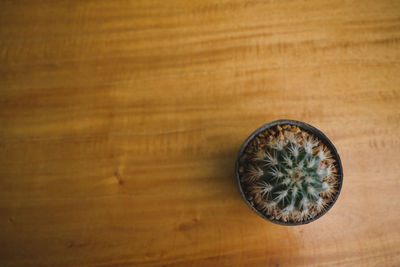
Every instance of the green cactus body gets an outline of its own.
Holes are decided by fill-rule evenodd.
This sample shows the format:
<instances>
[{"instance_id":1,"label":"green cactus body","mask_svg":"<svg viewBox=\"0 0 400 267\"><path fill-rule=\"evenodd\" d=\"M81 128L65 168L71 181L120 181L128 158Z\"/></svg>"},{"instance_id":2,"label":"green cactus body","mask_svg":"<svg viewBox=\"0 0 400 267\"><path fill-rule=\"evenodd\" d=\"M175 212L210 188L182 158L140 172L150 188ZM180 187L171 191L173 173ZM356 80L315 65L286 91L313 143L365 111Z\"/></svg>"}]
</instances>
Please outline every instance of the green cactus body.
<instances>
[{"instance_id":1,"label":"green cactus body","mask_svg":"<svg viewBox=\"0 0 400 267\"><path fill-rule=\"evenodd\" d=\"M316 138L294 126L286 125L282 129L279 125L275 130L268 131L255 139L249 148L244 160L246 168L242 168L241 181L247 188L246 193L257 210L276 220L297 222L306 221L326 209L336 191L336 171L334 161L329 150Z\"/></svg>"}]
</instances>

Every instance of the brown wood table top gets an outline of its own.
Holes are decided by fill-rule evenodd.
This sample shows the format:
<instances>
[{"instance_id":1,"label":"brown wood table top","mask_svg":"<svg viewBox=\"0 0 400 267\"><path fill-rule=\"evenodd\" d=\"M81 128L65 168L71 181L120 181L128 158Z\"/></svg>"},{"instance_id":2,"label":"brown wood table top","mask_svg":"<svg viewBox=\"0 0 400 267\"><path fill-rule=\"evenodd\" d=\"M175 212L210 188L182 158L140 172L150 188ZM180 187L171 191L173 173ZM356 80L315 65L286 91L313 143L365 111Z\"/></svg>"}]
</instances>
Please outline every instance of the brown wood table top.
<instances>
[{"instance_id":1,"label":"brown wood table top","mask_svg":"<svg viewBox=\"0 0 400 267\"><path fill-rule=\"evenodd\" d=\"M0 1L0 266L400 266L400 1L262 1L258 0L186 1L52 1ZM234 164L239 148L246 137L262 124L278 119L292 119L307 122L324 132L335 145L342 159L344 174L343 190L335 206L323 217L308 225L288 227L273 224L258 217L243 202L235 185Z\"/></svg>"}]
</instances>

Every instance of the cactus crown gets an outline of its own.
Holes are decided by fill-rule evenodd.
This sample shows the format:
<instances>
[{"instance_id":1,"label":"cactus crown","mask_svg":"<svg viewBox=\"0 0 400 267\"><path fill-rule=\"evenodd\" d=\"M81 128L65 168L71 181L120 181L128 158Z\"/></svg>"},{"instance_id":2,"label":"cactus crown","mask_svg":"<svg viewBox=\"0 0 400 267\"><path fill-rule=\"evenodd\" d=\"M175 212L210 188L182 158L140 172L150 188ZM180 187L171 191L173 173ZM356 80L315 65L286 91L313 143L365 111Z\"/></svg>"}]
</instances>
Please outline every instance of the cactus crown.
<instances>
[{"instance_id":1,"label":"cactus crown","mask_svg":"<svg viewBox=\"0 0 400 267\"><path fill-rule=\"evenodd\" d=\"M309 220L325 210L333 200L337 190L337 179L335 162L330 151L319 139L296 126L290 125L285 125L269 129L257 135L249 144L240 161L239 173L241 183L247 198L256 209L271 219L286 222L300 222Z\"/></svg>"}]
</instances>

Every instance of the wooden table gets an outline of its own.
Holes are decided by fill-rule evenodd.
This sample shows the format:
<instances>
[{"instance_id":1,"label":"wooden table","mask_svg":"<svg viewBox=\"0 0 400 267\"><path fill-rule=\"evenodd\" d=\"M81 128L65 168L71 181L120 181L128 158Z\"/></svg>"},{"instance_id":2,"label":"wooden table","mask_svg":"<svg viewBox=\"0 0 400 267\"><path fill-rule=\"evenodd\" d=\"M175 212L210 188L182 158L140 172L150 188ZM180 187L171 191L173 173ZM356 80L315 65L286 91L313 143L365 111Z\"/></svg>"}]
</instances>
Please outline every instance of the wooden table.
<instances>
[{"instance_id":1,"label":"wooden table","mask_svg":"<svg viewBox=\"0 0 400 267\"><path fill-rule=\"evenodd\" d=\"M258 0L186 1L47 1L0 1L0 266L348 266L400 266L400 1L262 1ZM308 225L296 227L284 227L264 221L251 211L241 199L234 181L234 162L239 148L246 137L261 124L282 118L305 121L322 130L335 144L342 158L344 169L344 187L336 205L322 218Z\"/></svg>"}]
</instances>

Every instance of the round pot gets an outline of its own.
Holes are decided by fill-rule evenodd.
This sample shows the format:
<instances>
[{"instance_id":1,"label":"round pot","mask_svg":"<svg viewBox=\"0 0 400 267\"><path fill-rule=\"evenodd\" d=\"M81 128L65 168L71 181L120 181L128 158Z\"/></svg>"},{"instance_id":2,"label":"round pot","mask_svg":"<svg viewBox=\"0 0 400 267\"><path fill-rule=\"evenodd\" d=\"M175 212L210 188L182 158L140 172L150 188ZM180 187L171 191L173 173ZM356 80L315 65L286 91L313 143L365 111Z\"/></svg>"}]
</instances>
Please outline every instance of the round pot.
<instances>
[{"instance_id":1,"label":"round pot","mask_svg":"<svg viewBox=\"0 0 400 267\"><path fill-rule=\"evenodd\" d=\"M235 167L235 173L236 181L239 191L239 192L247 206L249 206L251 210L264 219L277 224L282 225L289 226L293 226L307 224L314 221L322 216L327 213L330 209L335 203L340 193L343 181L343 171L341 161L336 149L332 143L321 131L310 125L303 122L292 120L278 120L266 124L256 130L245 140L240 149L236 160ZM282 126L286 124L294 125L307 132L319 138L321 142L329 148L335 161L335 167L337 168L338 182L337 193L333 200L325 210L321 212L316 216L309 219L305 221L299 222L283 222L266 216L260 212L254 207L250 203L246 197L243 190L240 179L239 172L239 161L246 149L250 141L256 136L260 133L270 128L274 127L278 125Z\"/></svg>"}]
</instances>

